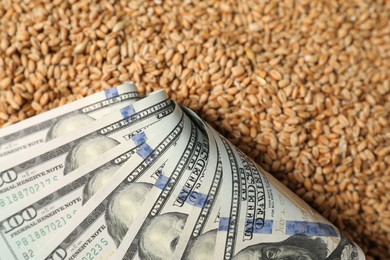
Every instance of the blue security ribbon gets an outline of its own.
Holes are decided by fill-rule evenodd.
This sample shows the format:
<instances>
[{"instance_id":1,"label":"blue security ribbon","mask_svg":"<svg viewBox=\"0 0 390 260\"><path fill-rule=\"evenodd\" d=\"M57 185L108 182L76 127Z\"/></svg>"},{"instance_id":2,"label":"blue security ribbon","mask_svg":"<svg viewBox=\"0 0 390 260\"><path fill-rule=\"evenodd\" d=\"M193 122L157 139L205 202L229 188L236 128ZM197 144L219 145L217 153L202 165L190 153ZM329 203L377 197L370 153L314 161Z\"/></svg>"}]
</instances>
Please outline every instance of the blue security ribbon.
<instances>
[{"instance_id":1,"label":"blue security ribbon","mask_svg":"<svg viewBox=\"0 0 390 260\"><path fill-rule=\"evenodd\" d=\"M259 227L256 225L253 226L253 233L258 234L272 234L273 222L273 220L266 219L265 221L264 219L263 225L260 227Z\"/></svg>"},{"instance_id":2,"label":"blue security ribbon","mask_svg":"<svg viewBox=\"0 0 390 260\"><path fill-rule=\"evenodd\" d=\"M136 134L136 135L132 137L132 139L135 144L135 145L139 145L146 142L147 141L147 137L145 133L144 132L140 132L142 133Z\"/></svg>"},{"instance_id":3,"label":"blue security ribbon","mask_svg":"<svg viewBox=\"0 0 390 260\"><path fill-rule=\"evenodd\" d=\"M202 207L207 203L209 204L211 200L210 197L208 200L208 194L196 193L196 197L195 200L191 200L191 195L195 193L191 192L188 196L186 202L191 205L197 207Z\"/></svg>"},{"instance_id":4,"label":"blue security ribbon","mask_svg":"<svg viewBox=\"0 0 390 260\"><path fill-rule=\"evenodd\" d=\"M117 89L116 88L112 88L110 89L104 90L104 91L106 98L110 98L117 97L119 94Z\"/></svg>"},{"instance_id":5,"label":"blue security ribbon","mask_svg":"<svg viewBox=\"0 0 390 260\"><path fill-rule=\"evenodd\" d=\"M120 109L121 115L122 113L123 118L127 118L136 113L136 111L133 106L134 105L130 105L125 107L124 107Z\"/></svg>"},{"instance_id":6,"label":"blue security ribbon","mask_svg":"<svg viewBox=\"0 0 390 260\"><path fill-rule=\"evenodd\" d=\"M194 206L200 207L207 206L212 202L213 198L213 196L211 195L206 194L198 193L197 198L197 200Z\"/></svg>"},{"instance_id":7,"label":"blue security ribbon","mask_svg":"<svg viewBox=\"0 0 390 260\"><path fill-rule=\"evenodd\" d=\"M286 221L286 234L289 235L296 235L317 236L326 236L337 237L338 235L335 229L330 225L323 223L314 222L300 221Z\"/></svg>"},{"instance_id":8,"label":"blue security ribbon","mask_svg":"<svg viewBox=\"0 0 390 260\"><path fill-rule=\"evenodd\" d=\"M161 174L157 180L155 184L156 187L160 189L164 189L167 184L168 183L170 179L166 176Z\"/></svg>"},{"instance_id":9,"label":"blue security ribbon","mask_svg":"<svg viewBox=\"0 0 390 260\"><path fill-rule=\"evenodd\" d=\"M221 217L219 220L219 231L227 231L229 227L230 219L231 218L225 217Z\"/></svg>"},{"instance_id":10,"label":"blue security ribbon","mask_svg":"<svg viewBox=\"0 0 390 260\"><path fill-rule=\"evenodd\" d=\"M258 225L252 225L250 226L254 228L249 232L253 232L255 234L272 234L273 220L267 220L264 220L263 224L260 228ZM227 231L229 228L230 222L230 218L226 217L221 217L219 220L219 228L217 228L221 231ZM253 221L248 219L248 221L246 222Z\"/></svg>"},{"instance_id":11,"label":"blue security ribbon","mask_svg":"<svg viewBox=\"0 0 390 260\"><path fill-rule=\"evenodd\" d=\"M153 150L148 144L144 143L137 149L137 153L142 159L146 159L149 155L153 153Z\"/></svg>"}]
</instances>

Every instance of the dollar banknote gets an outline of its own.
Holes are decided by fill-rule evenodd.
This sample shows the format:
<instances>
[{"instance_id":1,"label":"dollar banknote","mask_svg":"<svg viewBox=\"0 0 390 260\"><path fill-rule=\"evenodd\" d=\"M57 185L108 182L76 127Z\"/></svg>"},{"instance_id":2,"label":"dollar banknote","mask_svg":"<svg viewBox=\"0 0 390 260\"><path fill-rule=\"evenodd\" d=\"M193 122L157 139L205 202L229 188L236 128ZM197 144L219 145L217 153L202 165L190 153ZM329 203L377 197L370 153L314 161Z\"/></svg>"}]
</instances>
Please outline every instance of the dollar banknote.
<instances>
[{"instance_id":1,"label":"dollar banknote","mask_svg":"<svg viewBox=\"0 0 390 260\"><path fill-rule=\"evenodd\" d=\"M89 124L98 119L124 106L124 104L130 104L141 98L135 85L129 82L119 86L103 91L46 112L0 130L0 164L8 158L15 158L15 153L33 148L38 150L39 145L57 137L65 134Z\"/></svg>"},{"instance_id":2,"label":"dollar banknote","mask_svg":"<svg viewBox=\"0 0 390 260\"><path fill-rule=\"evenodd\" d=\"M129 140L132 136L148 126L158 121L172 112L174 108L173 104L168 98L165 92L157 92L150 95L103 118L92 123L88 127L56 139L42 145L41 149L33 153L27 152L18 158L13 158L0 166L0 206L1 212L6 212L9 207L18 207L17 204L29 199L33 195L51 188L54 183L60 182L63 177L79 167L86 164L96 157L102 154L122 142Z\"/></svg>"},{"instance_id":3,"label":"dollar banknote","mask_svg":"<svg viewBox=\"0 0 390 260\"><path fill-rule=\"evenodd\" d=\"M175 111L168 116L133 137L131 141L124 143L113 148L88 164L77 169L71 174L64 177L63 180L52 187L53 192L47 191L42 193L34 198L27 200L23 208L11 213L10 217L0 221L0 246L1 258L8 259L31 259L35 257L36 250L45 246L46 241L52 239L54 235L67 227L68 222L75 218L77 212L94 194L108 183L122 167L127 173L137 166L137 160L132 159L135 155L142 152L143 142L148 142L149 147L155 149L165 138L176 124L181 115L178 105L176 106ZM148 140L147 136L152 136L158 131L160 135ZM158 175L154 174L151 179L158 179ZM171 146L165 148L172 150L177 148Z\"/></svg>"},{"instance_id":4,"label":"dollar banknote","mask_svg":"<svg viewBox=\"0 0 390 260\"><path fill-rule=\"evenodd\" d=\"M222 206L215 246L215 259L352 259L365 259L364 255L357 245L340 234L336 228L284 186L270 175L261 169L240 151L223 140L230 161L232 176L232 180L230 204L226 203ZM341 258L342 254L346 258Z\"/></svg>"}]
</instances>

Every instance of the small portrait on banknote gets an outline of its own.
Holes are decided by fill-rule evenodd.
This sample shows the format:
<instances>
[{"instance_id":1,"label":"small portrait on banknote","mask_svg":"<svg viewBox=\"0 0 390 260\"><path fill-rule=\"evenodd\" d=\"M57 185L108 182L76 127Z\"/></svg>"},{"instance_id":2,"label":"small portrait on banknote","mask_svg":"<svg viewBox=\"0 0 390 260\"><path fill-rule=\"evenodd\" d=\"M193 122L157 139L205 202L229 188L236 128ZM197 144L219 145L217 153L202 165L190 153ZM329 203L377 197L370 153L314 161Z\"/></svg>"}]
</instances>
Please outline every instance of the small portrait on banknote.
<instances>
[{"instance_id":1,"label":"small portrait on banknote","mask_svg":"<svg viewBox=\"0 0 390 260\"><path fill-rule=\"evenodd\" d=\"M111 178L120 167L120 166L113 164L108 164L110 165L105 165L92 172L90 175L91 176L84 187L83 191L83 195L82 204L84 205L98 190L102 188L109 183L109 182Z\"/></svg>"},{"instance_id":2,"label":"small portrait on banknote","mask_svg":"<svg viewBox=\"0 0 390 260\"><path fill-rule=\"evenodd\" d=\"M148 183L128 183L130 184L123 185L117 188L114 193L110 198L106 211L105 218L107 225L108 232L114 241L117 247L121 244L120 243L131 225L138 214L140 209L153 185Z\"/></svg>"},{"instance_id":3,"label":"small portrait on banknote","mask_svg":"<svg viewBox=\"0 0 390 260\"><path fill-rule=\"evenodd\" d=\"M108 137L96 134L84 138L78 143L73 147L71 149L67 155L65 161L64 176L81 166L86 164L105 152L109 150L119 144L119 142L115 140Z\"/></svg>"},{"instance_id":4,"label":"small portrait on banknote","mask_svg":"<svg viewBox=\"0 0 390 260\"><path fill-rule=\"evenodd\" d=\"M320 237L313 238L308 236L294 235L283 241L279 242L261 243L249 246L241 251L232 258L235 260L253 260L251 259L274 260L286 259L293 260L357 260L357 252L353 250L354 244L344 237L342 237L338 246L333 252L329 252L326 244Z\"/></svg>"},{"instance_id":5,"label":"small portrait on banknote","mask_svg":"<svg viewBox=\"0 0 390 260\"><path fill-rule=\"evenodd\" d=\"M199 236L193 240L190 241L183 255L182 259L185 260L195 260L199 259L206 260L210 260L214 259L214 254L216 242L217 233L217 229L213 229Z\"/></svg>"},{"instance_id":6,"label":"small portrait on banknote","mask_svg":"<svg viewBox=\"0 0 390 260\"><path fill-rule=\"evenodd\" d=\"M175 250L186 221L188 216L189 215L181 213L175 212L171 212L156 216L149 220L144 224L139 237L138 250L139 255L141 259L172 259Z\"/></svg>"},{"instance_id":7,"label":"small portrait on banknote","mask_svg":"<svg viewBox=\"0 0 390 260\"><path fill-rule=\"evenodd\" d=\"M61 117L51 126L47 135L46 141L49 141L58 137L64 135L73 131L89 124L94 121L95 121L95 119L85 114L80 113L78 112L74 112L62 117Z\"/></svg>"}]
</instances>

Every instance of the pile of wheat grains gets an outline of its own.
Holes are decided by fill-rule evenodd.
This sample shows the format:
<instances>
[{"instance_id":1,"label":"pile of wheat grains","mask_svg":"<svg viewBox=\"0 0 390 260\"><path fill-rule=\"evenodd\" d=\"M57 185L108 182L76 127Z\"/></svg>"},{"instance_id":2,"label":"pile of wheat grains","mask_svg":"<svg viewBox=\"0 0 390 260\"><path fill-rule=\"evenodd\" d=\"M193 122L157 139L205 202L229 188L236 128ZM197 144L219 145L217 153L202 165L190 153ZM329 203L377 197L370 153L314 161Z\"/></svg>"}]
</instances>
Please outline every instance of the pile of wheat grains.
<instances>
[{"instance_id":1,"label":"pile of wheat grains","mask_svg":"<svg viewBox=\"0 0 390 260\"><path fill-rule=\"evenodd\" d=\"M156 1L23 0L18 1L2 0L0 4L0 126L5 126L50 109L128 80L135 82L142 93L161 88L167 89L172 98L193 109L275 176L362 246L370 258L390 259L390 20L390 2L386 0L365 1L305 0L186 1L178 0Z\"/></svg>"}]
</instances>

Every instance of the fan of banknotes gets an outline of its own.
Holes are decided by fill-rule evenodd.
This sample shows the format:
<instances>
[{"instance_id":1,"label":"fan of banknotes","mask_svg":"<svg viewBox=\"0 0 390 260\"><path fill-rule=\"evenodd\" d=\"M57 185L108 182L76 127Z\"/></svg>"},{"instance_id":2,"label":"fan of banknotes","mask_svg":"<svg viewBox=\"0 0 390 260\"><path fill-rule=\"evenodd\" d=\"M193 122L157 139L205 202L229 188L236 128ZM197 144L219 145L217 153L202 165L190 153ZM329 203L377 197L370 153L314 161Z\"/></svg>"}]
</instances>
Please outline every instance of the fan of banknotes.
<instances>
[{"instance_id":1,"label":"fan of banknotes","mask_svg":"<svg viewBox=\"0 0 390 260\"><path fill-rule=\"evenodd\" d=\"M275 259L304 260L341 259L345 260L365 259L361 249L356 244L340 234L337 229L225 139L193 112L171 100L163 90L141 97L132 83L125 84L93 95L47 112L0 130L0 259L70 259L200 259Z\"/></svg>"}]
</instances>

